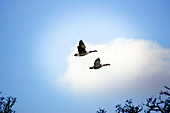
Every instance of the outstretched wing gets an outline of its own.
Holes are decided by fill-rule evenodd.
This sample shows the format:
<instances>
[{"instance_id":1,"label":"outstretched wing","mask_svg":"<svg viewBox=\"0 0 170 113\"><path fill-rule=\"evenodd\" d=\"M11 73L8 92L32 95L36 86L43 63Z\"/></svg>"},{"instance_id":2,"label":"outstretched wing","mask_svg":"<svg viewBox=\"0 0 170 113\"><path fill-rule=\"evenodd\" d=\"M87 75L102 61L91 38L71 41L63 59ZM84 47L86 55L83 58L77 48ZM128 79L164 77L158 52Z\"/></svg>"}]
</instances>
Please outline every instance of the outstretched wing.
<instances>
[{"instance_id":1,"label":"outstretched wing","mask_svg":"<svg viewBox=\"0 0 170 113\"><path fill-rule=\"evenodd\" d=\"M97 58L94 63L95 68L96 67L100 67L101 66L100 62L100 58Z\"/></svg>"},{"instance_id":2,"label":"outstretched wing","mask_svg":"<svg viewBox=\"0 0 170 113\"><path fill-rule=\"evenodd\" d=\"M77 46L79 54L80 53L86 52L85 47L86 49L86 47L82 40L79 41L79 46Z\"/></svg>"}]
</instances>

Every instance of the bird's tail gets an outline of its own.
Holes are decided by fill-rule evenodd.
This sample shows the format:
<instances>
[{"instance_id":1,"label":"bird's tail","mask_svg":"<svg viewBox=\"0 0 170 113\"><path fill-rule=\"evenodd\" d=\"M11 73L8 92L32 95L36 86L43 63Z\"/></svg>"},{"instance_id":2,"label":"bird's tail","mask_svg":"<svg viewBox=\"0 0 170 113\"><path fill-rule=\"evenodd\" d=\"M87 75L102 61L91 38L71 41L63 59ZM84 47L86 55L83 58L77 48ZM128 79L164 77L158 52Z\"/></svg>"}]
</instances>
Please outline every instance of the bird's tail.
<instances>
[{"instance_id":1,"label":"bird's tail","mask_svg":"<svg viewBox=\"0 0 170 113\"><path fill-rule=\"evenodd\" d=\"M89 69L94 69L94 67L89 67Z\"/></svg>"}]
</instances>

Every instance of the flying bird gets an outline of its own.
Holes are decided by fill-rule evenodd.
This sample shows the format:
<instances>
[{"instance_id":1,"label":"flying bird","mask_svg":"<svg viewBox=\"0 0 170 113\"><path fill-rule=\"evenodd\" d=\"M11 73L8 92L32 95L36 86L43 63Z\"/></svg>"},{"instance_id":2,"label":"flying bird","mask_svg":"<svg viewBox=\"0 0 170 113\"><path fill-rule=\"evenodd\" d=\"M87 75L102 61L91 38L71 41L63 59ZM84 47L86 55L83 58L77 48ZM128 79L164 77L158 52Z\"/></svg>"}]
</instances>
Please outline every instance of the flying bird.
<instances>
[{"instance_id":1,"label":"flying bird","mask_svg":"<svg viewBox=\"0 0 170 113\"><path fill-rule=\"evenodd\" d=\"M100 58L97 58L94 63L94 66L90 67L90 69L98 69L104 66L110 66L110 64L101 64L100 62Z\"/></svg>"},{"instance_id":2,"label":"flying bird","mask_svg":"<svg viewBox=\"0 0 170 113\"><path fill-rule=\"evenodd\" d=\"M97 50L90 51L86 51L86 47L82 40L79 41L79 46L77 46L78 50L78 54L77 52L74 56L84 56L88 54L93 52L97 52Z\"/></svg>"}]
</instances>

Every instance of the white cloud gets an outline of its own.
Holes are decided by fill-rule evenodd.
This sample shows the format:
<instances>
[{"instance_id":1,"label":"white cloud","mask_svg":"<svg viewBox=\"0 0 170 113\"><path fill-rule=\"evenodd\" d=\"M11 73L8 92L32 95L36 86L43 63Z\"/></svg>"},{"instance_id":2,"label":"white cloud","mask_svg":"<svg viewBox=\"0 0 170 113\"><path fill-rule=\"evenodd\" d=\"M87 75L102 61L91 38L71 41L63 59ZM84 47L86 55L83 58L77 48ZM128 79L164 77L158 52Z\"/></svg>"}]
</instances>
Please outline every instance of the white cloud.
<instances>
[{"instance_id":1,"label":"white cloud","mask_svg":"<svg viewBox=\"0 0 170 113\"><path fill-rule=\"evenodd\" d=\"M98 50L98 53L92 53L83 57L75 57L74 55L77 50L76 45L67 58L68 62L68 69L64 75L57 79L57 83L72 91L73 93L78 94L105 94L110 95L133 92L133 93L138 92L146 92L151 89L153 91L163 87L165 85L170 85L170 49L166 49L161 47L155 42L147 40L139 40L122 38L118 38L106 44L100 45L93 45L86 43L87 50ZM103 67L97 70L91 70L88 68L94 64L94 60L100 56L101 63L110 63L112 66Z\"/></svg>"}]
</instances>

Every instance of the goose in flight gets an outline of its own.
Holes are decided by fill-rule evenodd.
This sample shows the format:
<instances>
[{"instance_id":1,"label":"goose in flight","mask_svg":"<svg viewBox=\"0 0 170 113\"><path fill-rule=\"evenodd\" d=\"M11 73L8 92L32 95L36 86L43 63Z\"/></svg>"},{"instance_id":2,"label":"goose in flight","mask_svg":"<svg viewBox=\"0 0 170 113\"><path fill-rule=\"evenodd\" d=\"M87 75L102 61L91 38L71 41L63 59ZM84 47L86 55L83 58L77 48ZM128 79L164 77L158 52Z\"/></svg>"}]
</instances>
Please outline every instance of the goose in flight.
<instances>
[{"instance_id":1,"label":"goose in flight","mask_svg":"<svg viewBox=\"0 0 170 113\"><path fill-rule=\"evenodd\" d=\"M100 58L97 58L94 63L94 66L90 67L90 69L98 69L104 66L110 66L110 64L100 64Z\"/></svg>"},{"instance_id":2,"label":"goose in flight","mask_svg":"<svg viewBox=\"0 0 170 113\"><path fill-rule=\"evenodd\" d=\"M77 52L74 56L84 56L88 54L93 52L97 52L97 50L90 51L86 51L86 47L82 40L79 41L79 46L77 46L78 50L78 54Z\"/></svg>"}]
</instances>

